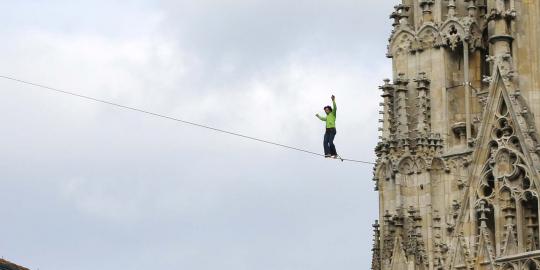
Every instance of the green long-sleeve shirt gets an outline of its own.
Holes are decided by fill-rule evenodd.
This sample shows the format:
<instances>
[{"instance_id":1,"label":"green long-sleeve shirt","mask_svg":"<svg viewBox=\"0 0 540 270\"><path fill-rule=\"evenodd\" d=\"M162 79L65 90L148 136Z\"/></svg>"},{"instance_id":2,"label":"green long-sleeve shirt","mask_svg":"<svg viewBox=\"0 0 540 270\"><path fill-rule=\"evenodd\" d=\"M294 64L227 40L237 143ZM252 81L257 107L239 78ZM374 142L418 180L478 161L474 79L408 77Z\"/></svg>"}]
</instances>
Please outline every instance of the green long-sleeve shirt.
<instances>
[{"instance_id":1,"label":"green long-sleeve shirt","mask_svg":"<svg viewBox=\"0 0 540 270\"><path fill-rule=\"evenodd\" d=\"M317 115L317 116L321 121L325 121L326 123L326 128L335 128L336 126L335 121L336 123L336 116L337 108L335 100L333 102L333 108L332 112L325 117L324 117Z\"/></svg>"}]
</instances>

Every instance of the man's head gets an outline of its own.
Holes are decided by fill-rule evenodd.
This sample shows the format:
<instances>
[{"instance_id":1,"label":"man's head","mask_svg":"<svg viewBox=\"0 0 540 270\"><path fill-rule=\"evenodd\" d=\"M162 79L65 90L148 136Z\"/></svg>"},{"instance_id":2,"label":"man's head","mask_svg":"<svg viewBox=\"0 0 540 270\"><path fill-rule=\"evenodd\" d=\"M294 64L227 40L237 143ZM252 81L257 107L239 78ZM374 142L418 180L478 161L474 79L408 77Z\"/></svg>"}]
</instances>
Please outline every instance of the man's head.
<instances>
[{"instance_id":1,"label":"man's head","mask_svg":"<svg viewBox=\"0 0 540 270\"><path fill-rule=\"evenodd\" d=\"M325 110L326 114L330 114L332 112L332 108L330 106L326 106L325 108L324 106L324 112Z\"/></svg>"}]
</instances>

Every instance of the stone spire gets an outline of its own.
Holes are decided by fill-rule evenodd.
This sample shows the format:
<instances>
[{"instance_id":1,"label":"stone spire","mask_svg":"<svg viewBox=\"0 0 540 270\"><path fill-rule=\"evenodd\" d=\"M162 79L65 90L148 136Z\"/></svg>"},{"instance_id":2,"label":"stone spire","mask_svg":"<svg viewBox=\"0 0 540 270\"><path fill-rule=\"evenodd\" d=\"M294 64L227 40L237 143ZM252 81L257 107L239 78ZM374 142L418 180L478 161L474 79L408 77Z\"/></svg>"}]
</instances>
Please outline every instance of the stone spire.
<instances>
[{"instance_id":1,"label":"stone spire","mask_svg":"<svg viewBox=\"0 0 540 270\"><path fill-rule=\"evenodd\" d=\"M397 133L397 137L400 139L404 139L408 138L409 134L409 130L408 125L409 124L408 117L408 88L409 80L405 78L405 74L400 73L394 82L394 85L396 85L396 96L395 105Z\"/></svg>"},{"instance_id":2,"label":"stone spire","mask_svg":"<svg viewBox=\"0 0 540 270\"><path fill-rule=\"evenodd\" d=\"M374 270L381 270L381 256L380 251L381 253L380 246L380 233L378 220L377 219L373 225L374 236L373 234L374 240L374 242L372 250L372 264L371 269Z\"/></svg>"},{"instance_id":3,"label":"stone spire","mask_svg":"<svg viewBox=\"0 0 540 270\"><path fill-rule=\"evenodd\" d=\"M382 128L382 137L381 139L385 140L389 139L393 135L394 135L396 130L395 127L394 103L395 101L394 97L395 93L395 86L390 83L390 79L385 79L383 85L378 88L382 90L383 103L381 103L382 110L380 113L383 117L379 122L383 123Z\"/></svg>"},{"instance_id":4,"label":"stone spire","mask_svg":"<svg viewBox=\"0 0 540 270\"><path fill-rule=\"evenodd\" d=\"M419 72L418 77L413 80L417 84L416 87L418 95L417 98L417 119L416 117L417 124L416 131L419 136L427 136L430 131L430 112L431 114L429 91L429 87L430 81L427 77L425 72Z\"/></svg>"},{"instance_id":5,"label":"stone spire","mask_svg":"<svg viewBox=\"0 0 540 270\"><path fill-rule=\"evenodd\" d=\"M448 11L447 16L449 19L457 17L456 16L456 0L444 0L448 2L447 8L448 6Z\"/></svg>"},{"instance_id":6,"label":"stone spire","mask_svg":"<svg viewBox=\"0 0 540 270\"><path fill-rule=\"evenodd\" d=\"M427 22L432 22L433 20L433 5L435 4L434 0L420 0L420 2L419 4L422 10L422 20L424 23Z\"/></svg>"}]
</instances>

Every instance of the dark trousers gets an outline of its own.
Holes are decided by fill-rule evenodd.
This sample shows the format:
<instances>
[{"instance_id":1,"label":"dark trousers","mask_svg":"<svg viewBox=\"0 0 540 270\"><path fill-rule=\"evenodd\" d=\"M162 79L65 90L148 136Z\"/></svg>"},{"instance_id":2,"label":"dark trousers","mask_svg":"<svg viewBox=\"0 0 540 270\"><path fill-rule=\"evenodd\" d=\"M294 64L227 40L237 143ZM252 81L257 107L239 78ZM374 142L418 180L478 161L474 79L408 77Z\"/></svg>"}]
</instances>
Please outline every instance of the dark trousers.
<instances>
[{"instance_id":1,"label":"dark trousers","mask_svg":"<svg viewBox=\"0 0 540 270\"><path fill-rule=\"evenodd\" d=\"M323 141L325 155L337 155L336 147L335 146L333 141L337 133L336 129L334 128L327 128L324 137L324 143Z\"/></svg>"}]
</instances>

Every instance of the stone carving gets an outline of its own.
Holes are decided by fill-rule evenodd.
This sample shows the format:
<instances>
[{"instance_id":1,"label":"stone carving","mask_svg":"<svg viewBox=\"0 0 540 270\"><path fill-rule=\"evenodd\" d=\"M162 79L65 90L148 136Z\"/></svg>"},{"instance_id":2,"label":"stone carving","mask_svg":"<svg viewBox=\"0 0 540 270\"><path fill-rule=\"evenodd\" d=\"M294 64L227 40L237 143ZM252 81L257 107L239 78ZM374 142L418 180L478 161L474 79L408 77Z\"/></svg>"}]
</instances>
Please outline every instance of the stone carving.
<instances>
[{"instance_id":1,"label":"stone carving","mask_svg":"<svg viewBox=\"0 0 540 270\"><path fill-rule=\"evenodd\" d=\"M416 49L418 51L423 51L431 48L438 47L441 42L440 34L438 30L434 26L430 25L422 29L418 34L417 43L418 45Z\"/></svg>"},{"instance_id":2,"label":"stone carving","mask_svg":"<svg viewBox=\"0 0 540 270\"><path fill-rule=\"evenodd\" d=\"M458 32L458 28L457 24L451 24L445 32L440 35L442 35L445 42L452 50L456 50L457 48L461 43L463 38L459 31Z\"/></svg>"}]
</instances>

